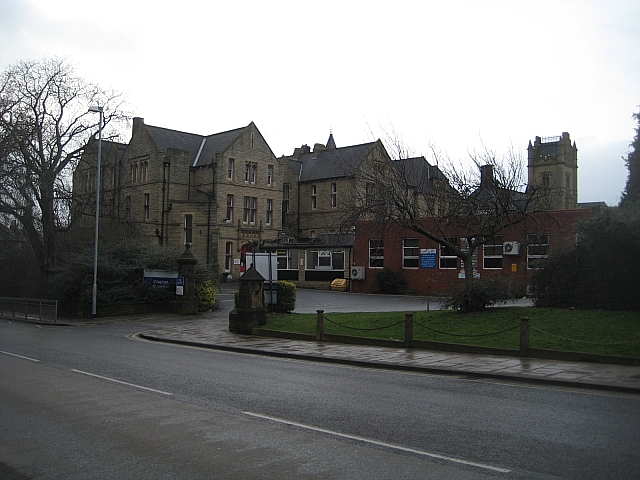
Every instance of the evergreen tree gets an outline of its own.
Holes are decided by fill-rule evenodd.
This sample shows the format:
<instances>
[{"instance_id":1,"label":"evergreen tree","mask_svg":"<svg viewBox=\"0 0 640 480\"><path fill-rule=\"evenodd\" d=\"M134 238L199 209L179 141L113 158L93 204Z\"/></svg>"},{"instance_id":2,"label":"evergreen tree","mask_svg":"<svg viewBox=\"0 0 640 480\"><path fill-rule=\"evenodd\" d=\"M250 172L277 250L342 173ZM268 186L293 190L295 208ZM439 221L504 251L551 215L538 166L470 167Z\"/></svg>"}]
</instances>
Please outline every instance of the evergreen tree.
<instances>
[{"instance_id":1,"label":"evergreen tree","mask_svg":"<svg viewBox=\"0 0 640 480\"><path fill-rule=\"evenodd\" d=\"M638 113L634 113L633 116L636 120L638 124L636 128L636 134L634 139L630 144L632 151L628 153L627 158L625 162L629 171L626 186L621 201L621 206L626 206L640 201L640 110Z\"/></svg>"}]
</instances>

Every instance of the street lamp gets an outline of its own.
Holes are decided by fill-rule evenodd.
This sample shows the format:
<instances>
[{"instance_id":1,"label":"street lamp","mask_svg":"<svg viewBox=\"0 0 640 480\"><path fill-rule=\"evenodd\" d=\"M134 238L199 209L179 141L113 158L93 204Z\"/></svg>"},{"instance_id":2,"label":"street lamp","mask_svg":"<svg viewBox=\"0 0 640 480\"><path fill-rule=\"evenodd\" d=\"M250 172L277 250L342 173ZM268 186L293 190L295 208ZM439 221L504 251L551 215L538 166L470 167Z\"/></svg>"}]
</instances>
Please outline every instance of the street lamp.
<instances>
[{"instance_id":1,"label":"street lamp","mask_svg":"<svg viewBox=\"0 0 640 480\"><path fill-rule=\"evenodd\" d=\"M89 107L88 111L94 113L99 113L99 130L98 149L97 168L96 183L97 181L96 190L95 227L94 236L94 266L93 279L92 302L92 315L96 317L97 309L97 273L98 251L99 214L101 177L101 150L102 136L103 114L103 107L97 106Z\"/></svg>"}]
</instances>

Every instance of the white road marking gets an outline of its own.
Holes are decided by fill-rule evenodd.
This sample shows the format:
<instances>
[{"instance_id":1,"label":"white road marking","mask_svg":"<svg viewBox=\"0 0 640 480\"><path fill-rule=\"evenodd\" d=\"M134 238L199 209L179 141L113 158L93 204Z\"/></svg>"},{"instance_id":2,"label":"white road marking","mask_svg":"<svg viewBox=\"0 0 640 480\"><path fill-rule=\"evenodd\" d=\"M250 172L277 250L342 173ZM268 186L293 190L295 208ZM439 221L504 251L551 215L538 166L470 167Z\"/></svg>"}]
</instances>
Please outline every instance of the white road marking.
<instances>
[{"instance_id":1,"label":"white road marking","mask_svg":"<svg viewBox=\"0 0 640 480\"><path fill-rule=\"evenodd\" d=\"M105 380L125 385L140 389L142 389L165 395L172 396L173 394L171 393L154 389L127 382L122 381L102 376L95 374L74 369L71 369L71 371L82 374Z\"/></svg>"},{"instance_id":2,"label":"white road marking","mask_svg":"<svg viewBox=\"0 0 640 480\"><path fill-rule=\"evenodd\" d=\"M416 449L401 446L353 435L345 434L329 430L268 416L250 412L242 412L243 414L280 423L305 429L336 436L397 450L416 454L450 462L471 466L503 473L509 473L511 470L484 464L469 461Z\"/></svg>"},{"instance_id":3,"label":"white road marking","mask_svg":"<svg viewBox=\"0 0 640 480\"><path fill-rule=\"evenodd\" d=\"M28 357L3 351L0 351L1 354L3 354L19 358L24 359L35 362L39 362L40 360L35 359Z\"/></svg>"}]
</instances>

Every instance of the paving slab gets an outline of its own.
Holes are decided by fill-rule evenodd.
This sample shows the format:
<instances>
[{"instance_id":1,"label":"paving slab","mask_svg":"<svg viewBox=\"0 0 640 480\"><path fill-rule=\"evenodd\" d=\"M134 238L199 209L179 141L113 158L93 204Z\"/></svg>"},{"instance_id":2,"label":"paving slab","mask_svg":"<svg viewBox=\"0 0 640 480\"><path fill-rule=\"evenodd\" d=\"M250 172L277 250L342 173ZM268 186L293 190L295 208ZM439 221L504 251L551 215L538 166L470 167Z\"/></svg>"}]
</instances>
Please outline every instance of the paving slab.
<instances>
[{"instance_id":1,"label":"paving slab","mask_svg":"<svg viewBox=\"0 0 640 480\"><path fill-rule=\"evenodd\" d=\"M490 355L466 354L398 348L339 344L324 342L293 340L233 334L228 331L228 322L219 319L202 319L172 323L171 327L142 331L137 336L149 340L246 353L327 362L430 373L460 375L566 386L589 388L640 394L640 367L604 364L560 361L530 358L519 358Z\"/></svg>"}]
</instances>

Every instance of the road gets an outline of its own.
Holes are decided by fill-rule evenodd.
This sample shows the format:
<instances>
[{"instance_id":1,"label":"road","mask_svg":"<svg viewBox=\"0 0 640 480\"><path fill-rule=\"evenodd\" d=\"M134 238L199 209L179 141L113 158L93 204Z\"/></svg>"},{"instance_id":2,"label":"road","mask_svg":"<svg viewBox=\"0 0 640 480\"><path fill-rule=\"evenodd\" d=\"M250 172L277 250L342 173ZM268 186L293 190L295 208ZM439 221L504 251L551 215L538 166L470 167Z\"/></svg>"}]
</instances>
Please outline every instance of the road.
<instances>
[{"instance_id":1,"label":"road","mask_svg":"<svg viewBox=\"0 0 640 480\"><path fill-rule=\"evenodd\" d=\"M44 327L0 320L0 475L15 479L86 478L186 479L205 478L441 478L587 479L636 478L640 469L640 397L628 395L517 385L467 379L403 373L260 357L145 342L131 337L138 331L167 325L161 321L93 324L76 327Z\"/></svg>"}]
</instances>

